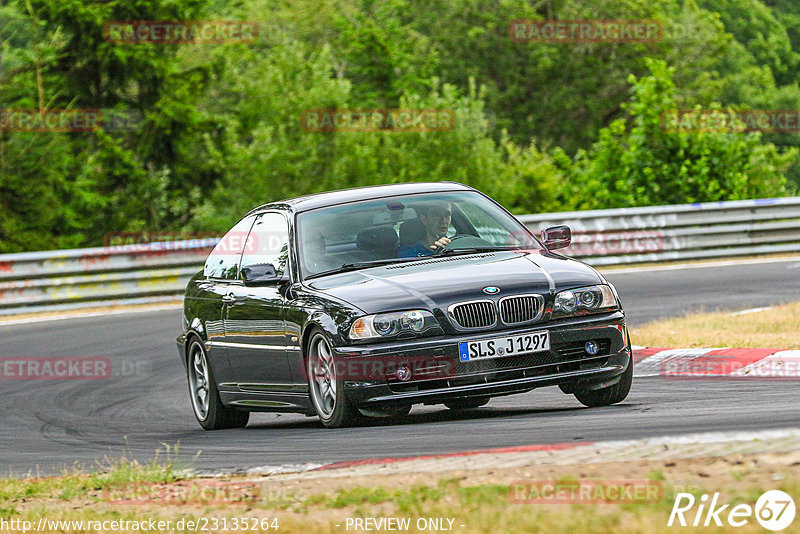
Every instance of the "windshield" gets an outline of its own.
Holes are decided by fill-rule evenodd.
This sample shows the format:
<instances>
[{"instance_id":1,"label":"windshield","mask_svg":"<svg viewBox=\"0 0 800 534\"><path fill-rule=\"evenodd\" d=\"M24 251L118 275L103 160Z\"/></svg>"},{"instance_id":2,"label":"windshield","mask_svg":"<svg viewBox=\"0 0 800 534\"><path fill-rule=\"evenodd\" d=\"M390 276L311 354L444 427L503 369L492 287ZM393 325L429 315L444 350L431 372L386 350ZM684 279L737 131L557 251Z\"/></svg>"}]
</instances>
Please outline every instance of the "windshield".
<instances>
[{"instance_id":1,"label":"windshield","mask_svg":"<svg viewBox=\"0 0 800 534\"><path fill-rule=\"evenodd\" d=\"M458 254L496 250L542 249L540 245L527 229L495 203L477 192L465 191L397 196L315 209L299 214L297 220L297 240L301 271L304 278L381 264L410 261L438 254Z\"/></svg>"}]
</instances>

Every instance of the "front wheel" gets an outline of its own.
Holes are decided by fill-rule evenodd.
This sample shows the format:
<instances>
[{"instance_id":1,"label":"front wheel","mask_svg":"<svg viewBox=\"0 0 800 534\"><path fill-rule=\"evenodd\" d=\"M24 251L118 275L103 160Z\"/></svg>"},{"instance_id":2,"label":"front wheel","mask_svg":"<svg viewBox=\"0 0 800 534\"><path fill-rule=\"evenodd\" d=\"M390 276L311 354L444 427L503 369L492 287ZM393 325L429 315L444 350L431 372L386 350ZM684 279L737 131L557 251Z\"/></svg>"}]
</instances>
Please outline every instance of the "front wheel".
<instances>
[{"instance_id":1,"label":"front wheel","mask_svg":"<svg viewBox=\"0 0 800 534\"><path fill-rule=\"evenodd\" d=\"M390 419L403 417L409 414L412 408L412 405L401 405L399 406L395 406L376 408L359 408L358 410L363 416L373 418L386 418Z\"/></svg>"},{"instance_id":2,"label":"front wheel","mask_svg":"<svg viewBox=\"0 0 800 534\"><path fill-rule=\"evenodd\" d=\"M604 388L596 390L576 390L574 394L577 400L587 407L593 407L608 406L623 401L628 395L632 384L633 370L633 362L632 357L627 368L617 384Z\"/></svg>"},{"instance_id":3,"label":"front wheel","mask_svg":"<svg viewBox=\"0 0 800 534\"><path fill-rule=\"evenodd\" d=\"M208 361L207 354L203 345L199 339L194 339L190 345L187 360L187 375L193 410L198 422L206 430L214 430L245 427L249 419L249 412L238 410L224 406L221 401L214 376Z\"/></svg>"},{"instance_id":4,"label":"front wheel","mask_svg":"<svg viewBox=\"0 0 800 534\"><path fill-rule=\"evenodd\" d=\"M338 374L331 346L327 338L320 330L316 330L311 336L307 348L307 372L309 389L312 403L323 425L329 428L336 428L350 426L360 423L364 418L355 406L347 399L344 389L344 377Z\"/></svg>"}]
</instances>

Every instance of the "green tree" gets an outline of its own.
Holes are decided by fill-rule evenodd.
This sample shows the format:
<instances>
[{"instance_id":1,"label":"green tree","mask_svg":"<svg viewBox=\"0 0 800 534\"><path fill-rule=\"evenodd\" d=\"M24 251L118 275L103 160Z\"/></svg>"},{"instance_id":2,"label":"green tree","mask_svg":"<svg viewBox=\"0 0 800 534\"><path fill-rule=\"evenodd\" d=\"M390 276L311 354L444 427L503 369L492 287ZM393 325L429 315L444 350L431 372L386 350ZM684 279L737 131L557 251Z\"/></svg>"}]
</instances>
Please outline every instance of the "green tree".
<instances>
[{"instance_id":1,"label":"green tree","mask_svg":"<svg viewBox=\"0 0 800 534\"><path fill-rule=\"evenodd\" d=\"M340 188L411 181L454 180L478 187L512 208L520 211L539 210L545 205L554 210L560 172L547 156L532 146L520 148L507 139L499 146L489 135L481 98L474 85L469 95L463 95L452 85L439 85L436 79L426 81L431 90L424 96L409 93L401 96L397 105L404 108L453 110L456 117L454 129L441 132L391 132L371 131L326 133L302 130L300 119L304 111L318 109L349 109L362 107L360 97L353 96L350 80L329 76L335 60L329 46L313 52L303 43L287 38L281 44L273 43L268 52L242 50L227 54L226 61L239 68L226 68L227 75L210 99L205 100L201 108L226 124L225 140L218 148L218 165L223 174L208 199L195 209L195 228L224 230L246 211L259 204L293 196Z\"/></svg>"},{"instance_id":2,"label":"green tree","mask_svg":"<svg viewBox=\"0 0 800 534\"><path fill-rule=\"evenodd\" d=\"M670 132L665 127L664 114L675 109L675 87L672 81L674 70L660 60L647 60L651 75L638 79L631 75L633 94L630 103L625 106L629 120L618 119L602 130L598 140L589 151L579 151L571 168L578 208L585 209L742 199L780 196L786 194L785 178L783 174L797 154L795 148L781 154L774 145L761 143L759 133Z\"/></svg>"},{"instance_id":3,"label":"green tree","mask_svg":"<svg viewBox=\"0 0 800 534\"><path fill-rule=\"evenodd\" d=\"M780 22L781 18L774 15L772 10L760 0L700 0L700 5L705 9L719 14L727 32L733 35L752 55L758 64L769 67L777 85L786 85L796 83L800 80L798 69L800 65L800 55L793 49L787 28Z\"/></svg>"}]
</instances>

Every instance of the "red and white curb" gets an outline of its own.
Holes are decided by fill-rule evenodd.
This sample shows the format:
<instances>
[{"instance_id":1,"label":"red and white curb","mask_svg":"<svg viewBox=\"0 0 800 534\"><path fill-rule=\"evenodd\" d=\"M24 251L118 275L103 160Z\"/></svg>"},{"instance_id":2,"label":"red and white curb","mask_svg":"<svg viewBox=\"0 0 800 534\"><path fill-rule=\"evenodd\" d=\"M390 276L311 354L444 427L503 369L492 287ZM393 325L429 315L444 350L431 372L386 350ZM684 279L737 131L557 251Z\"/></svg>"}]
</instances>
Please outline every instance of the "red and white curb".
<instances>
[{"instance_id":1,"label":"red and white curb","mask_svg":"<svg viewBox=\"0 0 800 534\"><path fill-rule=\"evenodd\" d=\"M708 348L674 349L634 347L634 377L689 378L716 378L723 377L745 379L774 379L795 380L800 379L800 350L785 350L762 348Z\"/></svg>"},{"instance_id":2,"label":"red and white curb","mask_svg":"<svg viewBox=\"0 0 800 534\"><path fill-rule=\"evenodd\" d=\"M800 451L800 429L793 428L766 431L701 433L640 439L596 442L578 442L491 449L446 454L409 457L393 457L320 464L308 464L288 466L263 466L238 472L245 475L274 475L281 479L334 478L338 477L387 475L403 473L437 472L463 470L516 468L524 466L589 464L646 460L656 461L705 457L719 457L735 454L743 455L789 453Z\"/></svg>"}]
</instances>

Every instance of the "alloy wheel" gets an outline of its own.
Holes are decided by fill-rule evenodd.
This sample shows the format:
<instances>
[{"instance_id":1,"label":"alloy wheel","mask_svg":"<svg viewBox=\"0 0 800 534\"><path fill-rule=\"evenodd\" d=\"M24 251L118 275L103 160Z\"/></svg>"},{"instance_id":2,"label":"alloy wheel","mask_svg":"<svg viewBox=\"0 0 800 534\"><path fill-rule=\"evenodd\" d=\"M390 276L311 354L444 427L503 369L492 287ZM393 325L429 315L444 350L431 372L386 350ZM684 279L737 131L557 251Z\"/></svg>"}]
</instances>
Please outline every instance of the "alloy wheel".
<instances>
[{"instance_id":1,"label":"alloy wheel","mask_svg":"<svg viewBox=\"0 0 800 534\"><path fill-rule=\"evenodd\" d=\"M198 342L194 342L191 347L189 363L190 367L189 372L189 379L191 392L192 404L198 419L205 420L208 414L210 393L209 388L210 378L207 359L204 351Z\"/></svg>"},{"instance_id":2,"label":"alloy wheel","mask_svg":"<svg viewBox=\"0 0 800 534\"><path fill-rule=\"evenodd\" d=\"M325 419L332 418L336 406L337 380L334 360L330 346L323 335L318 334L312 339L308 361L308 373L311 378L310 383L313 402L320 416Z\"/></svg>"}]
</instances>

